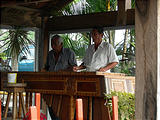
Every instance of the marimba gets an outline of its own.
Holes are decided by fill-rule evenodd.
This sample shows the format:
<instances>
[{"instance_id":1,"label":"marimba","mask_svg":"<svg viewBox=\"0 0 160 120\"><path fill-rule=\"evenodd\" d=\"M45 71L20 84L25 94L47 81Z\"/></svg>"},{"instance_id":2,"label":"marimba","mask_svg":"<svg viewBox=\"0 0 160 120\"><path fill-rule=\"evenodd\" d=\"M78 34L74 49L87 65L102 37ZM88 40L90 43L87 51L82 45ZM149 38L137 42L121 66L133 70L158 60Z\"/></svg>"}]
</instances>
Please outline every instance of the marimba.
<instances>
[{"instance_id":1,"label":"marimba","mask_svg":"<svg viewBox=\"0 0 160 120\"><path fill-rule=\"evenodd\" d=\"M17 78L18 82L22 82L27 83L27 88L26 86L25 90L28 96L28 93L35 93L37 92L42 94L45 101L46 101L47 105L52 107L55 115L61 120L74 120L75 112L75 102L76 98L83 98L83 102L84 120L110 120L110 116L108 108L103 104L105 103L104 94L106 89L105 86L105 79L103 75L96 75L96 72L78 72L80 73L74 72L18 72L18 74Z\"/></svg>"}]
</instances>

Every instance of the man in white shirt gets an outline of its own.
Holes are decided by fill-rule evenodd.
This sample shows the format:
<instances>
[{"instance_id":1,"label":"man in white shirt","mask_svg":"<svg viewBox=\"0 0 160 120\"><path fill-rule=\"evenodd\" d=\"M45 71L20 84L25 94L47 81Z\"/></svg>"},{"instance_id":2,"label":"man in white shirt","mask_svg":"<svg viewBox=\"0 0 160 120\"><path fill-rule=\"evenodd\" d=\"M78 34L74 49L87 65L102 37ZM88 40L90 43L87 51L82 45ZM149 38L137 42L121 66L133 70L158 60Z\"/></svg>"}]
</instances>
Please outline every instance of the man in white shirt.
<instances>
[{"instance_id":1,"label":"man in white shirt","mask_svg":"<svg viewBox=\"0 0 160 120\"><path fill-rule=\"evenodd\" d=\"M103 35L103 28L93 28L91 35L93 39L94 44L90 45L87 50L85 56L83 60L83 63L79 66L74 66L73 69L75 71L86 68L87 71L95 71L106 72L110 72L110 69L114 68L118 63L119 62L116 54L114 49L111 44L102 41Z\"/></svg>"}]
</instances>

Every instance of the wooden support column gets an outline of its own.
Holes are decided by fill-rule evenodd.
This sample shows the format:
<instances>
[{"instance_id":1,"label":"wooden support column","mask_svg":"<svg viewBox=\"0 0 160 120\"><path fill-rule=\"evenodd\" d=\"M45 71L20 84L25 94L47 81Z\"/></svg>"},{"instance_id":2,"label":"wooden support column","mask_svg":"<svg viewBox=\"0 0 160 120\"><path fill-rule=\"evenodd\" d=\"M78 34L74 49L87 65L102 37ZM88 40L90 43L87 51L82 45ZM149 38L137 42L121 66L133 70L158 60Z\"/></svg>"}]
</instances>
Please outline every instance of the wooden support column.
<instances>
[{"instance_id":1,"label":"wooden support column","mask_svg":"<svg viewBox=\"0 0 160 120\"><path fill-rule=\"evenodd\" d=\"M49 35L47 26L47 22L48 18L46 17L42 17L41 25L40 34L40 39L38 45L39 43L39 49L38 47L39 54L38 58L39 56L39 61L38 64L39 62L38 68L40 72L44 67L44 63L45 64L48 51L48 47Z\"/></svg>"},{"instance_id":2,"label":"wooden support column","mask_svg":"<svg viewBox=\"0 0 160 120\"><path fill-rule=\"evenodd\" d=\"M160 48L160 39L159 34L160 30L160 21L159 17L160 17L158 5L160 4L160 0L136 0L135 24L136 38L136 92L135 90L136 98L136 120L158 120L157 115L158 115L157 110L158 109L157 104L157 90L160 86L157 86L158 81L160 81L160 71L159 73L160 65L160 51L158 52Z\"/></svg>"},{"instance_id":3,"label":"wooden support column","mask_svg":"<svg viewBox=\"0 0 160 120\"><path fill-rule=\"evenodd\" d=\"M158 10L158 14L157 12L158 18L157 19L158 21L157 22L159 27L158 28L157 34L158 38L157 46L158 48L157 47L158 51L157 54L158 58L157 61L158 59L157 68L158 66L157 70L158 68L157 73L158 73L157 78L158 82L158 86L157 91L158 89L157 96L157 120L159 120L160 118L160 33L159 35L160 31L160 8L159 7L157 8ZM157 6L160 6L160 0L158 0L157 5Z\"/></svg>"},{"instance_id":4,"label":"wooden support column","mask_svg":"<svg viewBox=\"0 0 160 120\"><path fill-rule=\"evenodd\" d=\"M118 12L117 21L117 25L126 25L127 17L127 9L131 9L131 0L118 0Z\"/></svg>"},{"instance_id":5,"label":"wooden support column","mask_svg":"<svg viewBox=\"0 0 160 120\"><path fill-rule=\"evenodd\" d=\"M47 22L48 18L46 18L44 22L44 39L43 44L44 42L43 55L43 67L45 65L48 52L49 48L49 34L47 26Z\"/></svg>"}]
</instances>

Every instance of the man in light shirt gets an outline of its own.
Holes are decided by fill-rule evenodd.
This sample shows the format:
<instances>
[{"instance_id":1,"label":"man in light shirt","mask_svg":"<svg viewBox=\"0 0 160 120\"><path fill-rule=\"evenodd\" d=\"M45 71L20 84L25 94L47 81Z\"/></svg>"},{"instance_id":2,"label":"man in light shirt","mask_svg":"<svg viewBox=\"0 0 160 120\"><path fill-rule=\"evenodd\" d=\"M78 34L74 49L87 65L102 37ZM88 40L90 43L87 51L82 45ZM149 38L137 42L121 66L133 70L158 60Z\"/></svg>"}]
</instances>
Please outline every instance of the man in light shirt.
<instances>
[{"instance_id":1,"label":"man in light shirt","mask_svg":"<svg viewBox=\"0 0 160 120\"><path fill-rule=\"evenodd\" d=\"M118 63L119 61L114 49L111 44L102 41L103 35L103 28L98 28L96 27L92 29L91 35L93 39L94 44L90 45L86 51L86 53L84 57L83 62L80 66L75 66L74 65L73 70L76 71L87 68L85 69L88 71L95 71L106 72L110 72L110 69L114 68Z\"/></svg>"}]
</instances>

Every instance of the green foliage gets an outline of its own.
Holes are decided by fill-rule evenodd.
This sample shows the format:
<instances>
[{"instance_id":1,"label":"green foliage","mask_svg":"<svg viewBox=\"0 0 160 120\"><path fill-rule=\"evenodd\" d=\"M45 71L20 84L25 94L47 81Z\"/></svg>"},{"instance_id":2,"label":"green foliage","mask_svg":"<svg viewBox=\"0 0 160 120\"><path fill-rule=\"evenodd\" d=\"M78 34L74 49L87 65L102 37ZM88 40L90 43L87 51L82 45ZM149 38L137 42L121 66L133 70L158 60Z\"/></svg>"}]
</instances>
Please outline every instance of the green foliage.
<instances>
[{"instance_id":1,"label":"green foliage","mask_svg":"<svg viewBox=\"0 0 160 120\"><path fill-rule=\"evenodd\" d=\"M106 0L95 0L97 1L93 0L74 0L73 2L66 6L62 12L63 15L73 15L86 14L91 13L102 12L106 12L107 10L106 5L106 3L107 5ZM117 0L110 0L110 11L115 11L117 7Z\"/></svg>"},{"instance_id":2,"label":"green foliage","mask_svg":"<svg viewBox=\"0 0 160 120\"><path fill-rule=\"evenodd\" d=\"M119 63L116 67L115 69L114 67L114 72L116 72L125 73L125 74L134 76L135 74L135 69L136 65L135 60L135 30L133 29L129 29L129 33L127 37L126 46L126 53L123 53L123 50L124 40L120 41L116 46L116 52L119 57L119 61L120 59ZM125 59L120 58L122 57L123 54L125 57ZM125 35L124 36L125 38Z\"/></svg>"},{"instance_id":3,"label":"green foliage","mask_svg":"<svg viewBox=\"0 0 160 120\"><path fill-rule=\"evenodd\" d=\"M4 59L2 60L6 59L6 54L2 52L1 54L0 52L0 58Z\"/></svg>"},{"instance_id":4,"label":"green foliage","mask_svg":"<svg viewBox=\"0 0 160 120\"><path fill-rule=\"evenodd\" d=\"M90 10L91 14L93 12L106 12L106 0L97 0L95 3L95 0L87 0L87 1L90 6Z\"/></svg>"},{"instance_id":5,"label":"green foliage","mask_svg":"<svg viewBox=\"0 0 160 120\"><path fill-rule=\"evenodd\" d=\"M78 55L78 58L82 59L85 53L86 48L87 48L89 43L88 34L86 33L79 33L75 34L64 34L60 36L62 37L64 41L63 42L63 46L66 48L71 48L75 53L77 57Z\"/></svg>"},{"instance_id":6,"label":"green foliage","mask_svg":"<svg viewBox=\"0 0 160 120\"><path fill-rule=\"evenodd\" d=\"M6 53L7 57L15 56L16 54L17 58L20 53L26 54L30 52L29 49L28 45L33 44L34 46L34 34L33 32L29 32L22 29L18 27L17 28L8 30L5 30L5 31L1 33L0 38L0 42L2 45L0 47L1 50Z\"/></svg>"},{"instance_id":7,"label":"green foliage","mask_svg":"<svg viewBox=\"0 0 160 120\"><path fill-rule=\"evenodd\" d=\"M122 73L123 73L129 76L135 76L135 68L136 66L135 61L128 61L125 63L124 64L121 60L118 65L113 69L115 70L111 72Z\"/></svg>"},{"instance_id":8,"label":"green foliage","mask_svg":"<svg viewBox=\"0 0 160 120\"><path fill-rule=\"evenodd\" d=\"M121 92L117 92L113 91L109 94L107 94L105 95L107 100L108 100L107 106L110 108L110 113L112 117L112 96L118 96L118 112L119 120L134 120L135 118L135 95L130 93Z\"/></svg>"},{"instance_id":9,"label":"green foliage","mask_svg":"<svg viewBox=\"0 0 160 120\"><path fill-rule=\"evenodd\" d=\"M131 7L134 8L135 8L135 0L131 0Z\"/></svg>"}]
</instances>

